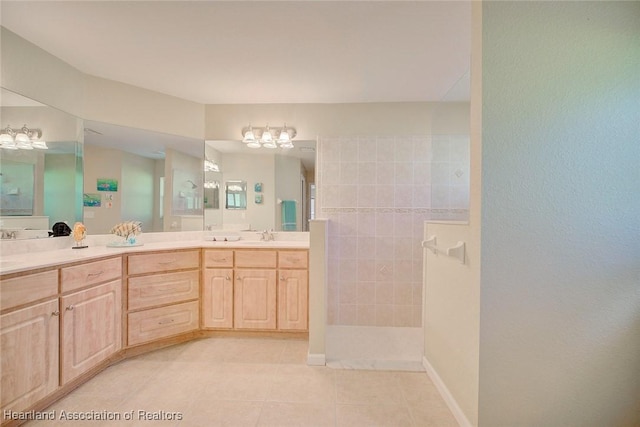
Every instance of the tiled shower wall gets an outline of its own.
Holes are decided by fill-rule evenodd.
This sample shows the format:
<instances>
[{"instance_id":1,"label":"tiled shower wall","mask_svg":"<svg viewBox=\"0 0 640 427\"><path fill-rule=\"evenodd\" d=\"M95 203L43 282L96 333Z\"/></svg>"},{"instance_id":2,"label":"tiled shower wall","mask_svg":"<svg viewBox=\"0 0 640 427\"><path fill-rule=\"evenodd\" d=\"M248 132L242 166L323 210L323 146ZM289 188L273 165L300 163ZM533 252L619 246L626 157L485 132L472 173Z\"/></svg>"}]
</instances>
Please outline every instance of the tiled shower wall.
<instances>
[{"instance_id":1,"label":"tiled shower wall","mask_svg":"<svg viewBox=\"0 0 640 427\"><path fill-rule=\"evenodd\" d=\"M328 324L336 325L389 326L420 327L422 323L422 251L421 245L424 221L435 217L464 216L468 205L468 137L430 136L407 136L403 137L347 137L321 138L318 143L318 217L329 219L328 278ZM467 206L463 202L465 191L467 195ZM466 137L466 154L462 145ZM437 184L431 188L434 179Z\"/></svg>"}]
</instances>

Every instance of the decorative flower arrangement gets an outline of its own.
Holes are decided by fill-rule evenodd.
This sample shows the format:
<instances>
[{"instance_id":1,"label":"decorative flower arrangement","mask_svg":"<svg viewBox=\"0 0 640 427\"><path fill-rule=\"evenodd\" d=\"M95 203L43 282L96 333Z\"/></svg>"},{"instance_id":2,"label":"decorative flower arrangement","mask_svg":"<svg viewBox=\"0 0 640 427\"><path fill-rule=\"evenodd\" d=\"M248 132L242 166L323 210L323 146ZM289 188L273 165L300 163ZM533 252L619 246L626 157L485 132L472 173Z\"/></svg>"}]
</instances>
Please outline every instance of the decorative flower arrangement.
<instances>
[{"instance_id":1,"label":"decorative flower arrangement","mask_svg":"<svg viewBox=\"0 0 640 427\"><path fill-rule=\"evenodd\" d=\"M110 233L119 236L123 238L126 244L132 245L136 243L136 236L142 232L142 228L141 227L142 223L138 221L127 221L115 225L111 230Z\"/></svg>"}]
</instances>

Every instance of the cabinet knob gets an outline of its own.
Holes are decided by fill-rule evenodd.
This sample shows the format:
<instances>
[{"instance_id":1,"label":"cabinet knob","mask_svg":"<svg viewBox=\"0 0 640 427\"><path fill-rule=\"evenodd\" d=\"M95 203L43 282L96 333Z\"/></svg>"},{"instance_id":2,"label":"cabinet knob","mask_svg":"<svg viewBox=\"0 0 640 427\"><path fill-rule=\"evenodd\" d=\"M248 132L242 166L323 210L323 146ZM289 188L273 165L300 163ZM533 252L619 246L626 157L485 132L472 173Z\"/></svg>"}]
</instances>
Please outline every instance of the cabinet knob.
<instances>
[{"instance_id":1,"label":"cabinet knob","mask_svg":"<svg viewBox=\"0 0 640 427\"><path fill-rule=\"evenodd\" d=\"M284 276L281 276L280 279L280 281L285 281L286 280Z\"/></svg>"},{"instance_id":2,"label":"cabinet knob","mask_svg":"<svg viewBox=\"0 0 640 427\"><path fill-rule=\"evenodd\" d=\"M228 276L226 276L226 280L228 280L228 281L232 279Z\"/></svg>"},{"instance_id":3,"label":"cabinet knob","mask_svg":"<svg viewBox=\"0 0 640 427\"><path fill-rule=\"evenodd\" d=\"M242 279L242 277L238 276L236 280L241 281Z\"/></svg>"},{"instance_id":4,"label":"cabinet knob","mask_svg":"<svg viewBox=\"0 0 640 427\"><path fill-rule=\"evenodd\" d=\"M66 308L67 311L71 311L74 310L75 306L74 308L74 305L71 305L67 307Z\"/></svg>"},{"instance_id":5,"label":"cabinet knob","mask_svg":"<svg viewBox=\"0 0 640 427\"><path fill-rule=\"evenodd\" d=\"M60 312L59 311L55 311L50 314L53 316L59 316L60 314Z\"/></svg>"}]
</instances>

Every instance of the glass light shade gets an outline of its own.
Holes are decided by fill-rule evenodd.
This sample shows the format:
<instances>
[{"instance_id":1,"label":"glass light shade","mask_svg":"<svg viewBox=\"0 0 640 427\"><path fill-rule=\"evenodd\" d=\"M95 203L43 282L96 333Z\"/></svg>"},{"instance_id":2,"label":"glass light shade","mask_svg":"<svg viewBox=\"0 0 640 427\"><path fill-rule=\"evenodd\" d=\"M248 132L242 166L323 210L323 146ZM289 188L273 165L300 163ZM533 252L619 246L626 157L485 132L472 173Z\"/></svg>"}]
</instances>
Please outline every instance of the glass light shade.
<instances>
[{"instance_id":1,"label":"glass light shade","mask_svg":"<svg viewBox=\"0 0 640 427\"><path fill-rule=\"evenodd\" d=\"M244 133L243 138L243 142L245 143L249 143L257 141L251 125L249 125L248 130Z\"/></svg>"},{"instance_id":2,"label":"glass light shade","mask_svg":"<svg viewBox=\"0 0 640 427\"><path fill-rule=\"evenodd\" d=\"M261 146L260 142L255 140L248 143L247 142L247 147L252 148L260 148Z\"/></svg>"},{"instance_id":3,"label":"glass light shade","mask_svg":"<svg viewBox=\"0 0 640 427\"><path fill-rule=\"evenodd\" d=\"M17 145L13 139L11 137L11 139L6 141L2 141L0 147L6 149L16 150L18 149Z\"/></svg>"},{"instance_id":4,"label":"glass light shade","mask_svg":"<svg viewBox=\"0 0 640 427\"><path fill-rule=\"evenodd\" d=\"M270 130L268 124L267 126L261 137L261 141L264 143L270 143L273 141L273 137Z\"/></svg>"},{"instance_id":5,"label":"glass light shade","mask_svg":"<svg viewBox=\"0 0 640 427\"><path fill-rule=\"evenodd\" d=\"M271 140L268 142L263 143L263 147L266 148L270 148L272 149L277 148L277 145L275 141Z\"/></svg>"},{"instance_id":6,"label":"glass light shade","mask_svg":"<svg viewBox=\"0 0 640 427\"><path fill-rule=\"evenodd\" d=\"M286 149L294 148L294 144L290 141L287 142L280 145L281 148Z\"/></svg>"},{"instance_id":7,"label":"glass light shade","mask_svg":"<svg viewBox=\"0 0 640 427\"><path fill-rule=\"evenodd\" d=\"M2 133L1 135L0 133L0 143L3 144L8 143L12 143L14 142L13 138L10 134L6 133Z\"/></svg>"},{"instance_id":8,"label":"glass light shade","mask_svg":"<svg viewBox=\"0 0 640 427\"><path fill-rule=\"evenodd\" d=\"M48 147L46 143L46 141L33 141L32 143L32 147L38 149L48 149Z\"/></svg>"},{"instance_id":9,"label":"glass light shade","mask_svg":"<svg viewBox=\"0 0 640 427\"><path fill-rule=\"evenodd\" d=\"M28 135L22 132L20 132L16 134L15 139L18 144L23 143L29 143L30 141Z\"/></svg>"},{"instance_id":10,"label":"glass light shade","mask_svg":"<svg viewBox=\"0 0 640 427\"><path fill-rule=\"evenodd\" d=\"M282 129L279 136L278 141L281 145L284 144L290 143L291 139L287 129L286 127Z\"/></svg>"}]
</instances>

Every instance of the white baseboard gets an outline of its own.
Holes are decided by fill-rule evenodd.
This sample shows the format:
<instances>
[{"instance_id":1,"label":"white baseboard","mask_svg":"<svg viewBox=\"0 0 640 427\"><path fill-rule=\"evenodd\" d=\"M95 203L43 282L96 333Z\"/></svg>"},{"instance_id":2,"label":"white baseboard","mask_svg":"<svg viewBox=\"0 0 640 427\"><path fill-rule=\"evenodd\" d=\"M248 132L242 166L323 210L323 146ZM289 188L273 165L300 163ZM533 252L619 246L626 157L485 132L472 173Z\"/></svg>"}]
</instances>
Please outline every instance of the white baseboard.
<instances>
[{"instance_id":1,"label":"white baseboard","mask_svg":"<svg viewBox=\"0 0 640 427\"><path fill-rule=\"evenodd\" d=\"M314 366L325 366L326 364L326 358L325 354L314 354L308 353L307 360L307 365Z\"/></svg>"},{"instance_id":2,"label":"white baseboard","mask_svg":"<svg viewBox=\"0 0 640 427\"><path fill-rule=\"evenodd\" d=\"M474 427L469 421L453 396L441 378L429 362L426 357L423 356L422 361L424 367L427 373L432 380L456 419L460 427Z\"/></svg>"}]
</instances>

